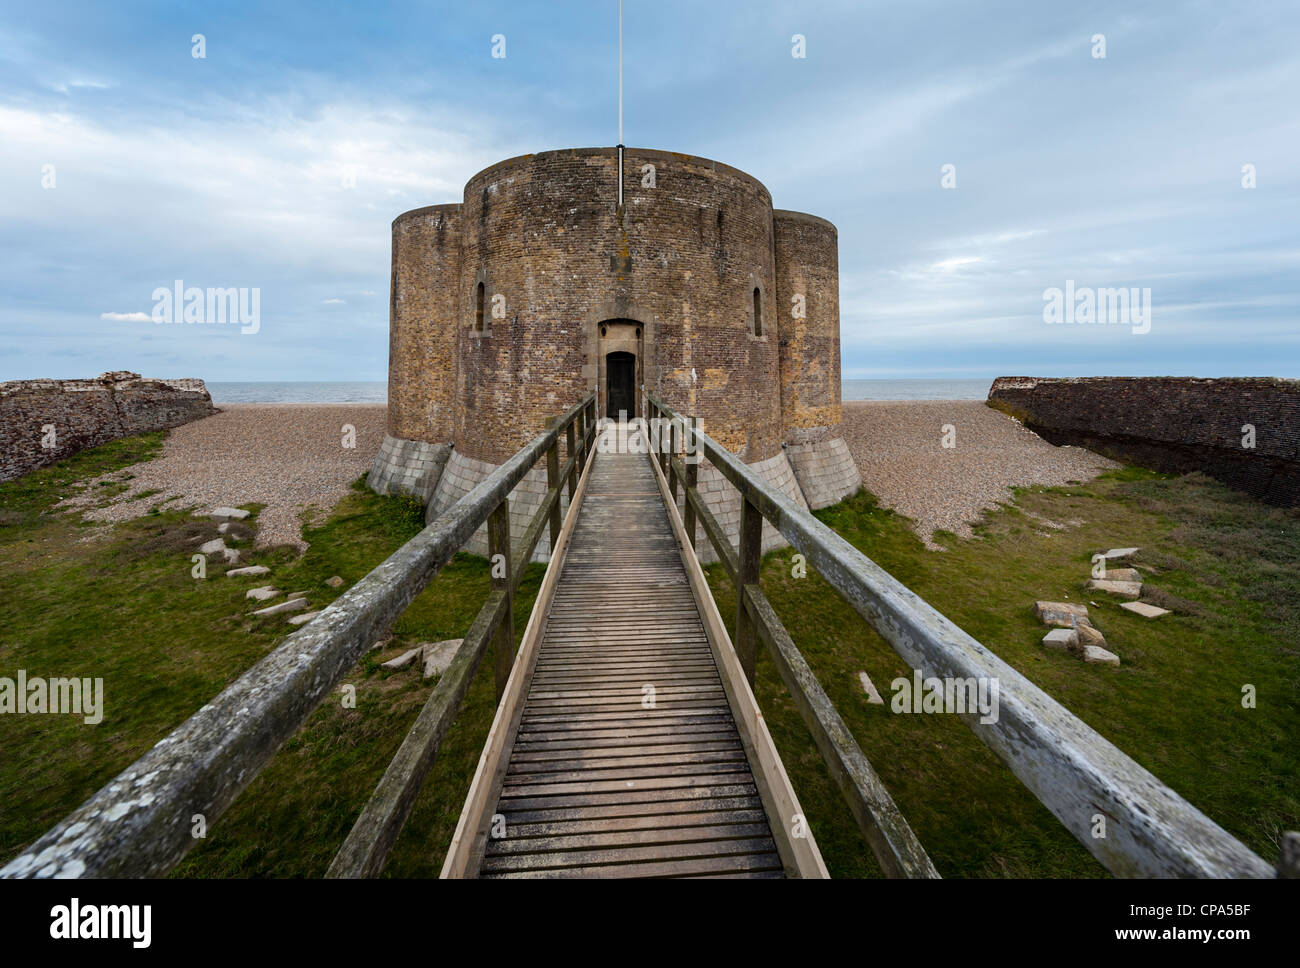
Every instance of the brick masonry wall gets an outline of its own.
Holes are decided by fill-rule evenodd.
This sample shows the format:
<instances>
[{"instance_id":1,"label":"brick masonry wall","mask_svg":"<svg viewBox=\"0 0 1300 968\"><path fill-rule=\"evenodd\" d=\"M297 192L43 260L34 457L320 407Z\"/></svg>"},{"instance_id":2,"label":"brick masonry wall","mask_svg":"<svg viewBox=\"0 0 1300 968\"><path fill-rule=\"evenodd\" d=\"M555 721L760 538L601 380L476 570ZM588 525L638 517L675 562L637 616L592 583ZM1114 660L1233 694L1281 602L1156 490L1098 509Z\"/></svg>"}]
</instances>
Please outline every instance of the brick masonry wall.
<instances>
[{"instance_id":1,"label":"brick masonry wall","mask_svg":"<svg viewBox=\"0 0 1300 968\"><path fill-rule=\"evenodd\" d=\"M765 188L750 176L719 163L684 155L636 149L626 151L624 211L616 211L617 156L612 148L547 152L504 161L475 176L466 186L462 216L464 253L459 290L457 450L465 456L498 464L543 428L546 419L573 404L598 381L601 320L630 318L643 326L642 380L674 406L697 414L714 437L752 462L778 454L781 442L775 330L758 339L749 333L753 287L761 289L765 319L775 314L771 199ZM476 334L474 290L481 280L485 286L489 332ZM504 297L504 318L490 319L492 296ZM645 164L655 167L655 188L643 186Z\"/></svg>"},{"instance_id":2,"label":"brick masonry wall","mask_svg":"<svg viewBox=\"0 0 1300 968\"><path fill-rule=\"evenodd\" d=\"M461 204L418 209L394 221L388 438L371 474L375 487L432 496L430 514L466 491L595 386L604 412L603 358L615 349L637 355L637 380L680 412L697 415L708 434L748 462L772 465L801 501L807 493L819 508L860 487L855 464L841 462L837 234L830 222L800 213L773 212L769 191L750 175L714 161L676 153L627 148L624 173L625 206L617 209L617 152L605 147L529 154L493 165L468 181ZM789 296L797 290L807 297L808 318L792 325ZM455 443L444 468L417 443ZM482 329L478 328L478 285L484 290ZM796 459L788 460L782 446L796 444ZM753 295L758 289L760 317L756 326Z\"/></svg>"},{"instance_id":3,"label":"brick masonry wall","mask_svg":"<svg viewBox=\"0 0 1300 968\"><path fill-rule=\"evenodd\" d=\"M388 434L394 438L446 445L453 440L456 410L456 328L461 261L461 205L453 204L418 209L399 216L393 224L390 294L390 325Z\"/></svg>"},{"instance_id":4,"label":"brick masonry wall","mask_svg":"<svg viewBox=\"0 0 1300 968\"><path fill-rule=\"evenodd\" d=\"M837 230L831 223L814 216L781 210L775 213L774 224L779 313L776 320L779 331L780 357L780 388L783 428L786 438L794 443L808 443L841 435L841 400ZM794 298L804 296L806 317L797 319L792 314Z\"/></svg>"},{"instance_id":5,"label":"brick masonry wall","mask_svg":"<svg viewBox=\"0 0 1300 968\"><path fill-rule=\"evenodd\" d=\"M1202 472L1274 505L1300 505L1300 381L1253 378L1196 379L1171 377L1046 379L1002 376L993 383L987 403L1016 417L1053 444L1077 444L1113 458L1170 473ZM1243 446L1244 425L1255 427L1254 449Z\"/></svg>"},{"instance_id":6,"label":"brick masonry wall","mask_svg":"<svg viewBox=\"0 0 1300 968\"><path fill-rule=\"evenodd\" d=\"M780 388L783 433L787 446L786 455L808 506L816 509L829 506L858 491L863 482L842 435L841 380L838 273L838 243L836 227L822 218L778 209L774 214L779 340ZM803 296L804 316L798 319L793 312L796 297Z\"/></svg>"},{"instance_id":7,"label":"brick masonry wall","mask_svg":"<svg viewBox=\"0 0 1300 968\"><path fill-rule=\"evenodd\" d=\"M0 383L0 480L8 480L92 447L120 437L174 427L216 412L202 379L159 380L143 379L137 374L119 371L104 374L93 380L31 380ZM53 425L53 447L42 447L42 441L51 439L44 428Z\"/></svg>"}]
</instances>

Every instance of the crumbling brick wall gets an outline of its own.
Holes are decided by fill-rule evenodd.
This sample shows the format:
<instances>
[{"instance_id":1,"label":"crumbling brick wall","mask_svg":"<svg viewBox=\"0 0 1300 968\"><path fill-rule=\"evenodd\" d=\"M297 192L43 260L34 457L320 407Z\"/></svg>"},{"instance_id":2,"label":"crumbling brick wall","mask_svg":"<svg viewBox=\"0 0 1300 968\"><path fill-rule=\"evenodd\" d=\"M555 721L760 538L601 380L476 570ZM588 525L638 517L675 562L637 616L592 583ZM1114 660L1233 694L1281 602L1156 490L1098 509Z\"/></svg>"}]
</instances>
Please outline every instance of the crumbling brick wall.
<instances>
[{"instance_id":1,"label":"crumbling brick wall","mask_svg":"<svg viewBox=\"0 0 1300 968\"><path fill-rule=\"evenodd\" d=\"M103 374L94 380L29 380L0 383L0 480L12 479L88 448L117 438L177 426L216 412L202 379L159 380L143 379L136 373L118 371Z\"/></svg>"},{"instance_id":2,"label":"crumbling brick wall","mask_svg":"<svg viewBox=\"0 0 1300 968\"><path fill-rule=\"evenodd\" d=\"M1300 381L1259 378L1198 379L1165 377L1044 379L1025 377L1000 377L992 385L987 403L1020 419L1029 428L1055 444L1075 444L1119 460L1170 473L1202 472L1274 505L1300 505Z\"/></svg>"}]
</instances>

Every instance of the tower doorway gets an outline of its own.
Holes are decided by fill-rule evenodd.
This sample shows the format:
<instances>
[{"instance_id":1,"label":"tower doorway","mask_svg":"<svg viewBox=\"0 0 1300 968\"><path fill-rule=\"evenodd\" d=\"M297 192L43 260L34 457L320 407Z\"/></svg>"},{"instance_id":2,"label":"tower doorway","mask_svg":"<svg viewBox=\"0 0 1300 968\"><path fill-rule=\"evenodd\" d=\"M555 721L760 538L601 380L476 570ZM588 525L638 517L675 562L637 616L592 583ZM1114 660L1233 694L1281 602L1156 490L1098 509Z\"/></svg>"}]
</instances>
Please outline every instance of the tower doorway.
<instances>
[{"instance_id":1,"label":"tower doorway","mask_svg":"<svg viewBox=\"0 0 1300 968\"><path fill-rule=\"evenodd\" d=\"M630 418L641 416L640 390L647 383L646 360L646 325L635 318L594 316L588 321L589 349L584 356L584 375L598 392L598 413L604 418L617 419L621 409ZM587 364L591 371L588 377Z\"/></svg>"},{"instance_id":2,"label":"tower doorway","mask_svg":"<svg viewBox=\"0 0 1300 968\"><path fill-rule=\"evenodd\" d=\"M611 352L605 356L607 417L617 420L621 412L630 418L636 414L636 357L631 352Z\"/></svg>"}]
</instances>

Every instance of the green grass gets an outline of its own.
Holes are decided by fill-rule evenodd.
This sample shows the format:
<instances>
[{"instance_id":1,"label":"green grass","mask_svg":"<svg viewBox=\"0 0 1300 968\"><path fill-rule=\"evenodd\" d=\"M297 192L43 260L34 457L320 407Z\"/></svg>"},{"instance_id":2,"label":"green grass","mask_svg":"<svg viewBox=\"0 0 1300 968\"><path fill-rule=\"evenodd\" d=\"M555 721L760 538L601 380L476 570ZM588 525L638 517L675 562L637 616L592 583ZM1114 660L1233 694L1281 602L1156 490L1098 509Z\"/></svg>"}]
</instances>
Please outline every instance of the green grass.
<instances>
[{"instance_id":1,"label":"green grass","mask_svg":"<svg viewBox=\"0 0 1300 968\"><path fill-rule=\"evenodd\" d=\"M818 517L1271 863L1282 831L1300 826L1297 778L1300 760L1300 513L1265 507L1197 474L1177 479L1128 468L1081 487L1021 491L1015 507L990 514L970 542L949 538L944 552L926 551L903 518L882 509L865 493L819 513ZM772 604L944 876L1103 876L1104 870L955 716L894 714L889 683L911 670L819 577L792 578L791 550L767 555L761 581ZM878 869L765 653L757 666L759 701L833 875L878 876ZM1120 668L1090 665L1038 645L1045 631L1030 612L1035 599L1083 601L1093 552L1124 545L1140 545L1139 563L1149 574L1144 599L1175 610L1154 623L1122 610L1115 599L1093 593L1090 614L1124 664ZM734 591L720 566L709 566L709 579L724 616L734 617ZM867 671L887 705L868 705L857 672ZM1023 511L1072 525L1061 531L1042 527ZM1257 687L1257 708L1242 708L1242 685Z\"/></svg>"},{"instance_id":2,"label":"green grass","mask_svg":"<svg viewBox=\"0 0 1300 968\"><path fill-rule=\"evenodd\" d=\"M283 618L249 619L257 604L244 599L246 589L269 581L285 591L307 591L314 607L324 607L421 529L423 518L419 503L354 487L322 526L304 531L310 549L299 558L287 547L251 553L243 540L245 562L270 565L273 574L264 578L225 578L224 567L209 560L207 580L191 578L191 556L199 544L217 535L216 524L183 511L164 511L113 527L110 534L50 508L88 479L158 453L161 434L107 445L0 487L0 598L7 606L0 642L0 674L103 677L105 720L94 727L73 716L0 715L0 831L0 864L8 860L168 733L294 631ZM176 870L176 876L322 876L436 680L422 680L417 670L380 670L376 656L389 657L404 645L463 636L490 587L486 560L459 554L398 620L386 649L368 656L345 681L356 685L356 709L326 701ZM477 677L386 872L394 876L435 873L450 838L495 708L491 662ZM524 577L515 607L516 630L522 634L543 569L533 564ZM334 574L346 579L340 590L324 584Z\"/></svg>"},{"instance_id":3,"label":"green grass","mask_svg":"<svg viewBox=\"0 0 1300 968\"><path fill-rule=\"evenodd\" d=\"M1084 486L1020 492L1016 507L991 514L970 542L941 535L946 552L926 551L904 520L864 494L818 514L826 523L1271 862L1279 832L1300 826L1295 779L1300 752L1300 514L1265 507L1196 475L1177 479L1126 469ZM376 496L357 484L320 526L306 529L307 553L273 548L244 556L274 569L268 579L227 579L211 560L206 581L192 579L190 556L216 525L182 511L160 511L107 530L51 508L92 478L158 454L163 434L117 441L0 486L0 595L6 614L0 633L0 673L103 677L106 717L97 727L70 716L0 716L0 864L12 857L199 708L293 631L284 619L250 620L246 588L270 581L323 607L421 529L422 513L414 501ZM904 664L810 568L808 578L792 578L789 550L765 558L762 584L778 612L944 876L1103 876L1100 866L957 719L944 716L902 716L866 703L856 675L865 670L888 701L890 680L909 673ZM323 874L433 686L412 669L390 672L377 665L404 645L462 636L489 591L486 561L460 554L398 620L389 647L366 658L345 680L357 687L355 710L329 699L317 710L176 870L176 876L318 877ZM435 876L459 814L495 706L490 660L480 669L386 870L388 876ZM1125 664L1119 669L1089 665L1039 646L1043 631L1030 612L1035 599L1082 600L1093 551L1136 543L1150 576L1145 597L1176 612L1149 623L1098 597L1093 619ZM837 876L876 876L876 867L766 655L759 663L759 700L831 871ZM543 570L530 565L515 607L516 634L524 628ZM719 568L709 574L724 616L734 615L734 595ZM1241 708L1241 685L1258 688L1257 709ZM1070 525L1049 529L1027 513ZM343 590L324 585L333 574L345 578Z\"/></svg>"}]
</instances>

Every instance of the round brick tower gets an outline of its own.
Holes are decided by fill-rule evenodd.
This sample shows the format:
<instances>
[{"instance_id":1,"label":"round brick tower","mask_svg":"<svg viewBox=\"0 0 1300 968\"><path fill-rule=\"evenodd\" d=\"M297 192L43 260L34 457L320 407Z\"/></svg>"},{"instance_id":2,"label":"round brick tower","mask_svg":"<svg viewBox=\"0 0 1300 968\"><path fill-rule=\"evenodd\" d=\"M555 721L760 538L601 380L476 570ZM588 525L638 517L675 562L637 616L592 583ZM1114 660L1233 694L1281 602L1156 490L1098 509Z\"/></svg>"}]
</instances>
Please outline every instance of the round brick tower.
<instances>
[{"instance_id":1,"label":"round brick tower","mask_svg":"<svg viewBox=\"0 0 1300 968\"><path fill-rule=\"evenodd\" d=\"M376 489L415 492L428 501L430 518L458 499L546 426L545 422L596 388L601 416L640 416L642 386L682 413L697 415L704 430L800 503L807 503L796 474L798 463L817 468L817 507L829 502L820 474L820 456L839 441L838 281L835 229L819 218L774 212L768 190L754 178L729 166L692 156L642 149L625 149L623 208L617 205L617 149L587 148L526 155L496 164L469 179L462 204L414 210L394 222L388 435L369 478ZM709 466L701 466L700 484L720 520L733 531L739 523L739 495ZM512 494L512 521L520 533L545 490L545 471L536 468ZM793 293L807 289L807 319L787 319ZM487 545L481 532L468 547L482 553ZM796 468L787 457L787 441L796 449ZM765 545L778 544L780 535L768 530Z\"/></svg>"},{"instance_id":2,"label":"round brick tower","mask_svg":"<svg viewBox=\"0 0 1300 968\"><path fill-rule=\"evenodd\" d=\"M829 506L856 492L861 486L860 476L842 434L837 231L832 223L814 216L778 209L774 214L777 291L782 310L779 316L781 405L787 455L808 504L814 509Z\"/></svg>"},{"instance_id":3,"label":"round brick tower","mask_svg":"<svg viewBox=\"0 0 1300 968\"><path fill-rule=\"evenodd\" d=\"M461 263L460 203L419 208L399 216L393 223L390 293L389 385L386 436L367 481L378 493L410 493L430 501L451 451L458 408L456 397L456 325Z\"/></svg>"}]
</instances>

